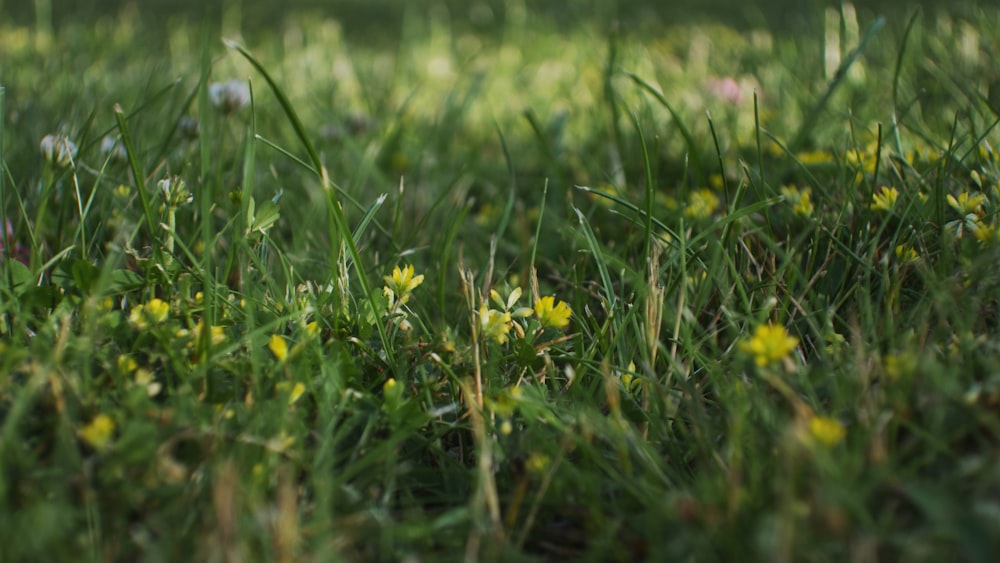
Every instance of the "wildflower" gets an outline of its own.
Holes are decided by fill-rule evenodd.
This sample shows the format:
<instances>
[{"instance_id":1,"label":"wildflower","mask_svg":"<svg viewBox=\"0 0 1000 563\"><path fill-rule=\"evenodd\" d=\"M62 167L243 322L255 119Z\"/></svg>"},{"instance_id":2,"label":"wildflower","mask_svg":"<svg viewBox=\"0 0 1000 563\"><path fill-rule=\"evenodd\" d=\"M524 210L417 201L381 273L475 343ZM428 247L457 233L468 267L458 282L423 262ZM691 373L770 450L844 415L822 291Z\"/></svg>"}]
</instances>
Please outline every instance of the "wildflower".
<instances>
[{"instance_id":1,"label":"wildflower","mask_svg":"<svg viewBox=\"0 0 1000 563\"><path fill-rule=\"evenodd\" d=\"M499 344L505 344L509 339L508 334L512 327L512 320L511 313L488 308L485 302L480 305L479 316L481 333L485 338L493 340Z\"/></svg>"},{"instance_id":2,"label":"wildflower","mask_svg":"<svg viewBox=\"0 0 1000 563\"><path fill-rule=\"evenodd\" d=\"M390 309L393 309L408 302L410 298L412 291L422 283L424 279L424 274L414 275L414 266L411 264L401 269L398 265L394 267L391 276L382 276L386 284L382 292L390 298Z\"/></svg>"},{"instance_id":3,"label":"wildflower","mask_svg":"<svg viewBox=\"0 0 1000 563\"><path fill-rule=\"evenodd\" d=\"M98 414L92 421L78 431L79 437L93 448L99 450L104 449L110 442L113 436L115 429L115 424L112 418L105 414Z\"/></svg>"},{"instance_id":4,"label":"wildflower","mask_svg":"<svg viewBox=\"0 0 1000 563\"><path fill-rule=\"evenodd\" d=\"M292 383L285 381L275 383L275 390L278 392L288 392L288 404L291 405L298 401L304 393L306 389L305 385L300 382Z\"/></svg>"},{"instance_id":5,"label":"wildflower","mask_svg":"<svg viewBox=\"0 0 1000 563\"><path fill-rule=\"evenodd\" d=\"M271 352L279 362L284 362L288 355L288 347L287 342L284 337L276 334L271 336L268 345L268 347Z\"/></svg>"},{"instance_id":6,"label":"wildflower","mask_svg":"<svg viewBox=\"0 0 1000 563\"><path fill-rule=\"evenodd\" d=\"M801 216L806 217L811 216L814 210L814 206L810 199L811 195L811 188L800 189L793 185L791 186L785 186L781 188L781 192L786 201L792 205L793 212Z\"/></svg>"},{"instance_id":7,"label":"wildflower","mask_svg":"<svg viewBox=\"0 0 1000 563\"><path fill-rule=\"evenodd\" d=\"M781 360L794 350L798 343L797 339L789 335L786 329L782 326L767 324L758 326L750 339L740 343L740 348L745 352L752 355L757 366L763 367Z\"/></svg>"},{"instance_id":8,"label":"wildflower","mask_svg":"<svg viewBox=\"0 0 1000 563\"><path fill-rule=\"evenodd\" d=\"M526 469L531 473L540 473L550 465L551 460L547 455L537 452L533 452L528 458L525 464Z\"/></svg>"},{"instance_id":9,"label":"wildflower","mask_svg":"<svg viewBox=\"0 0 1000 563\"><path fill-rule=\"evenodd\" d=\"M177 176L162 179L156 184L163 196L168 209L175 209L193 201L193 195L187 188L185 181Z\"/></svg>"},{"instance_id":10,"label":"wildflower","mask_svg":"<svg viewBox=\"0 0 1000 563\"><path fill-rule=\"evenodd\" d=\"M153 374L148 369L140 368L135 371L134 378L135 384L145 388L146 392L149 397L155 397L162 389L162 384L155 381Z\"/></svg>"},{"instance_id":11,"label":"wildflower","mask_svg":"<svg viewBox=\"0 0 1000 563\"><path fill-rule=\"evenodd\" d=\"M796 155L799 161L804 165L810 165L829 164L834 162L833 156L829 151L823 150L814 150L800 153Z\"/></svg>"},{"instance_id":12,"label":"wildflower","mask_svg":"<svg viewBox=\"0 0 1000 563\"><path fill-rule=\"evenodd\" d=\"M900 264L907 265L915 263L919 261L919 256L917 252L913 247L901 244L895 247L894 252L896 257Z\"/></svg>"},{"instance_id":13,"label":"wildflower","mask_svg":"<svg viewBox=\"0 0 1000 563\"><path fill-rule=\"evenodd\" d=\"M564 328L568 325L572 311L568 305L563 301L555 302L554 296L546 296L538 299L535 304L534 311L539 323L546 328L555 328L560 329Z\"/></svg>"},{"instance_id":14,"label":"wildflower","mask_svg":"<svg viewBox=\"0 0 1000 563\"><path fill-rule=\"evenodd\" d=\"M976 215L980 215L982 211L982 203L986 200L985 195L981 194L971 195L967 192L962 192L957 198L950 194L947 195L947 201L950 206L962 216L966 216L970 214Z\"/></svg>"},{"instance_id":15,"label":"wildflower","mask_svg":"<svg viewBox=\"0 0 1000 563\"><path fill-rule=\"evenodd\" d=\"M61 135L50 134L43 137L40 143L40 148L43 158L52 165L62 168L69 166L78 153L78 147L68 137Z\"/></svg>"},{"instance_id":16,"label":"wildflower","mask_svg":"<svg viewBox=\"0 0 1000 563\"><path fill-rule=\"evenodd\" d=\"M845 152L845 159L848 164L858 167L859 172L870 174L874 174L876 162L878 160L875 146L870 145L863 150L852 149Z\"/></svg>"},{"instance_id":17,"label":"wildflower","mask_svg":"<svg viewBox=\"0 0 1000 563\"><path fill-rule=\"evenodd\" d=\"M687 205L684 209L684 215L689 218L697 220L702 220L711 216L719 204L719 199L710 189L701 189L690 194Z\"/></svg>"},{"instance_id":18,"label":"wildflower","mask_svg":"<svg viewBox=\"0 0 1000 563\"><path fill-rule=\"evenodd\" d=\"M508 295L505 301L496 289L490 289L490 297L503 311L510 312L513 318L523 318L531 315L533 312L532 308L524 307L514 308L523 292L520 287L515 287Z\"/></svg>"},{"instance_id":19,"label":"wildflower","mask_svg":"<svg viewBox=\"0 0 1000 563\"><path fill-rule=\"evenodd\" d=\"M710 78L706 84L708 91L715 97L726 101L733 105L739 105L744 98L744 93L743 88L737 80L732 77Z\"/></svg>"},{"instance_id":20,"label":"wildflower","mask_svg":"<svg viewBox=\"0 0 1000 563\"><path fill-rule=\"evenodd\" d=\"M311 321L305 325L305 330L306 334L310 337L314 337L319 334L320 330L319 325L317 321Z\"/></svg>"},{"instance_id":21,"label":"wildflower","mask_svg":"<svg viewBox=\"0 0 1000 563\"><path fill-rule=\"evenodd\" d=\"M982 245L995 244L1000 243L1000 228L994 224L989 225L983 225L978 229L973 232L975 237Z\"/></svg>"},{"instance_id":22,"label":"wildflower","mask_svg":"<svg viewBox=\"0 0 1000 563\"><path fill-rule=\"evenodd\" d=\"M151 325L155 325L161 323L167 319L170 311L170 304L158 298L153 298L145 304L138 305L131 310L129 317L129 321L136 329L143 330Z\"/></svg>"},{"instance_id":23,"label":"wildflower","mask_svg":"<svg viewBox=\"0 0 1000 563\"><path fill-rule=\"evenodd\" d=\"M135 371L138 367L137 361L133 358L127 355L120 355L117 359L117 367L119 372L129 374Z\"/></svg>"},{"instance_id":24,"label":"wildflower","mask_svg":"<svg viewBox=\"0 0 1000 563\"><path fill-rule=\"evenodd\" d=\"M870 205L870 209L877 211L891 212L898 199L899 193L897 189L884 186L881 186L881 193L874 193L872 196L872 202Z\"/></svg>"},{"instance_id":25,"label":"wildflower","mask_svg":"<svg viewBox=\"0 0 1000 563\"><path fill-rule=\"evenodd\" d=\"M178 130L182 136L189 140L196 140L200 134L200 124L198 120L192 117L182 117L178 123Z\"/></svg>"},{"instance_id":26,"label":"wildflower","mask_svg":"<svg viewBox=\"0 0 1000 563\"><path fill-rule=\"evenodd\" d=\"M383 385L382 390L385 403L383 408L390 412L400 407L404 401L404 388L393 378L389 378Z\"/></svg>"},{"instance_id":27,"label":"wildflower","mask_svg":"<svg viewBox=\"0 0 1000 563\"><path fill-rule=\"evenodd\" d=\"M125 147L115 138L109 135L103 138L101 144L101 153L106 156L109 160L116 161L125 161L127 158L127 153Z\"/></svg>"},{"instance_id":28,"label":"wildflower","mask_svg":"<svg viewBox=\"0 0 1000 563\"><path fill-rule=\"evenodd\" d=\"M846 431L842 423L835 419L830 417L820 416L811 416L808 421L808 427L809 435L815 442L820 444L825 447L833 447L842 441L846 435Z\"/></svg>"},{"instance_id":29,"label":"wildflower","mask_svg":"<svg viewBox=\"0 0 1000 563\"><path fill-rule=\"evenodd\" d=\"M204 328L203 320L199 320L192 330L184 329L177 330L175 337L180 338L184 338L191 337L195 343L200 341L202 332ZM225 336L224 327L217 325L210 326L210 337L212 345L218 345L225 341Z\"/></svg>"},{"instance_id":30,"label":"wildflower","mask_svg":"<svg viewBox=\"0 0 1000 563\"><path fill-rule=\"evenodd\" d=\"M304 393L306 389L304 384L300 382L296 382L292 388L289 395L289 404L295 403Z\"/></svg>"},{"instance_id":31,"label":"wildflower","mask_svg":"<svg viewBox=\"0 0 1000 563\"><path fill-rule=\"evenodd\" d=\"M213 83L209 85L209 97L213 106L224 115L231 115L243 109L250 102L250 91L248 85L242 81L237 79L233 79L222 83Z\"/></svg>"}]
</instances>

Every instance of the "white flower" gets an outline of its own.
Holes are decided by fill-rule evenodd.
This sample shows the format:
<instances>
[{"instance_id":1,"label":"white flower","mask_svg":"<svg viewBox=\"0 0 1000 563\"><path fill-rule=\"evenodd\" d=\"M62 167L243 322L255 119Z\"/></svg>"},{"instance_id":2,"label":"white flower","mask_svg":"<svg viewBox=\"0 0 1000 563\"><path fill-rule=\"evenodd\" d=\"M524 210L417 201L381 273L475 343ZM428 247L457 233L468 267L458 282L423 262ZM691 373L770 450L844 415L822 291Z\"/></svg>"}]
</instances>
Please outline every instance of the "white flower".
<instances>
[{"instance_id":1,"label":"white flower","mask_svg":"<svg viewBox=\"0 0 1000 563\"><path fill-rule=\"evenodd\" d=\"M61 135L50 134L43 137L40 143L40 150L45 160L50 163L58 167L65 167L70 165L77 154L78 150L77 146L68 138Z\"/></svg>"},{"instance_id":2,"label":"white flower","mask_svg":"<svg viewBox=\"0 0 1000 563\"><path fill-rule=\"evenodd\" d=\"M125 147L115 138L111 136L106 136L102 139L101 148L102 154L109 157L114 161L124 161L127 157L127 153Z\"/></svg>"},{"instance_id":3,"label":"white flower","mask_svg":"<svg viewBox=\"0 0 1000 563\"><path fill-rule=\"evenodd\" d=\"M235 79L220 83L213 83L209 85L209 95L212 105L218 110L225 115L229 115L238 112L248 104L250 100L250 91L248 86L245 82Z\"/></svg>"}]
</instances>

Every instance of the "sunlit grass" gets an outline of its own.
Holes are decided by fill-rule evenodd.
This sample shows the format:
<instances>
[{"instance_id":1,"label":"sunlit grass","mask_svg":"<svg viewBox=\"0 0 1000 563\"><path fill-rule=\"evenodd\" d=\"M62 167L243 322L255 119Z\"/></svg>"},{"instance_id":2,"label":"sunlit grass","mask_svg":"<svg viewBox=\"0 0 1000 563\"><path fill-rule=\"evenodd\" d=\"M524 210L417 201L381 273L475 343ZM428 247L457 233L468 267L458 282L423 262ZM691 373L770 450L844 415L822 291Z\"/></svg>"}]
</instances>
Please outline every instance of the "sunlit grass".
<instances>
[{"instance_id":1,"label":"sunlit grass","mask_svg":"<svg viewBox=\"0 0 1000 563\"><path fill-rule=\"evenodd\" d=\"M161 53L148 50L134 12L94 28L70 25L45 43L32 30L6 27L1 47L4 163L0 248L0 551L13 560L250 559L304 560L757 559L989 559L997 540L997 329L1000 174L992 45L998 41L995 13L980 13L975 27L941 13L902 21L871 19L848 6L814 15L821 37L699 25L648 38L590 24L559 31L529 18L489 35L452 28L442 16L409 12L396 48L347 40L336 22L308 16L268 33L219 35L169 19Z\"/></svg>"}]
</instances>

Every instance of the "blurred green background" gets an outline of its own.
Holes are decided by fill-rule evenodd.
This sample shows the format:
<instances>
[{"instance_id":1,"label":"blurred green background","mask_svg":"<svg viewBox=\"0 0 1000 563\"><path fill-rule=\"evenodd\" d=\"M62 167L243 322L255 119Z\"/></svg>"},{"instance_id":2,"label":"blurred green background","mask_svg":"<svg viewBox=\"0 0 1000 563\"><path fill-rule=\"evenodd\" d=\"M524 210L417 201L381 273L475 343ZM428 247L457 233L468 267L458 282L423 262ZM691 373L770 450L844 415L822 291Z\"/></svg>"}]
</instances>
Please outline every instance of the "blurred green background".
<instances>
[{"instance_id":1,"label":"blurred green background","mask_svg":"<svg viewBox=\"0 0 1000 563\"><path fill-rule=\"evenodd\" d=\"M165 18L199 22L207 19L221 21L222 14L237 14L243 33L256 34L280 29L287 17L306 11L339 19L349 39L365 41L391 41L398 36L408 14L430 12L449 21L454 26L489 33L502 30L507 22L529 16L548 20L555 29L584 25L605 26L614 21L625 31L655 35L674 25L711 20L738 28L763 27L790 32L810 33L821 24L815 16L827 7L840 6L839 0L772 0L748 2L733 0L496 0L437 0L433 2L402 0L217 0L210 2L194 0L0 0L0 8L8 19L23 25L37 25L39 14L56 29L66 22L81 23L119 14L123 8L132 9L154 34L156 29L164 28ZM931 15L938 10L947 10L951 16L961 16L963 11L993 5L991 0L957 0L945 3L933 0L869 0L854 3L860 15L901 16L918 6Z\"/></svg>"}]
</instances>

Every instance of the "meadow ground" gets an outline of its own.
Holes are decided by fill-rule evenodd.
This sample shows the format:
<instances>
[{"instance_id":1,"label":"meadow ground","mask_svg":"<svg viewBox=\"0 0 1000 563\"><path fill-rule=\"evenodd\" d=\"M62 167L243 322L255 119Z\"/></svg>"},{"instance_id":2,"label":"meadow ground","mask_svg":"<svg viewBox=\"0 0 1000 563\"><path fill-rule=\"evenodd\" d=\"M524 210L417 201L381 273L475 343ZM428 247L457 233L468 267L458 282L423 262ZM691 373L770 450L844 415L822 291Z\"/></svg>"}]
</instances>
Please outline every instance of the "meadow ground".
<instances>
[{"instance_id":1,"label":"meadow ground","mask_svg":"<svg viewBox=\"0 0 1000 563\"><path fill-rule=\"evenodd\" d=\"M605 20L560 27L509 2L502 18L483 2L459 25L443 6L405 10L392 40L363 41L318 12L290 16L268 30L244 31L237 11L203 25L165 16L154 34L133 5L95 23L0 24L0 245L0 561L174 561L558 560L990 561L1000 547L1000 343L997 339L1000 290L1000 67L1000 14L993 8L878 14L843 6L805 11L798 31L705 22L640 32Z\"/></svg>"}]
</instances>

